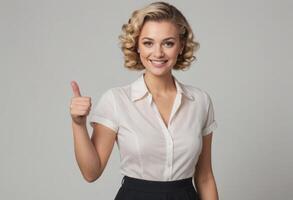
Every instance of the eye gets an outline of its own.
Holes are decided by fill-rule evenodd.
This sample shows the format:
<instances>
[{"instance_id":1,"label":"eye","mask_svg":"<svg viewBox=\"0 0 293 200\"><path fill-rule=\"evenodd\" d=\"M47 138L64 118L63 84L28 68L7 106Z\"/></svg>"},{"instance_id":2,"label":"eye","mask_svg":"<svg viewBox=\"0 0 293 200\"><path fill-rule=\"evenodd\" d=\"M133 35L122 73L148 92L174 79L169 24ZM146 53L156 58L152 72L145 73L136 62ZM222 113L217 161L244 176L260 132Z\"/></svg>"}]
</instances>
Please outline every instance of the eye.
<instances>
[{"instance_id":1,"label":"eye","mask_svg":"<svg viewBox=\"0 0 293 200\"><path fill-rule=\"evenodd\" d=\"M149 47L153 44L151 42L147 41L143 42L144 45L148 47Z\"/></svg>"},{"instance_id":2,"label":"eye","mask_svg":"<svg viewBox=\"0 0 293 200\"><path fill-rule=\"evenodd\" d=\"M169 47L173 47L174 43L172 42L167 42L166 41L165 46L171 48Z\"/></svg>"}]
</instances>

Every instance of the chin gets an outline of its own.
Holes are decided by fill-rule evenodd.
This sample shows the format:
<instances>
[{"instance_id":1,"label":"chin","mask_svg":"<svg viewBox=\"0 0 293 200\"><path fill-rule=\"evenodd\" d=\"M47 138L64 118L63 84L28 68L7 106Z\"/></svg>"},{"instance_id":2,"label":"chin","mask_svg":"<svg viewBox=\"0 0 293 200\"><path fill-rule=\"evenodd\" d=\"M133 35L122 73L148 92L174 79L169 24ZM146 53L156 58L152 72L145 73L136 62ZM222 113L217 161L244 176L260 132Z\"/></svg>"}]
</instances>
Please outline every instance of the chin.
<instances>
[{"instance_id":1,"label":"chin","mask_svg":"<svg viewBox=\"0 0 293 200\"><path fill-rule=\"evenodd\" d=\"M162 76L167 74L171 72L170 71L173 69L171 68L161 68L159 69L151 67L152 68L146 68L146 72L147 70L149 74L150 73L155 76Z\"/></svg>"}]
</instances>

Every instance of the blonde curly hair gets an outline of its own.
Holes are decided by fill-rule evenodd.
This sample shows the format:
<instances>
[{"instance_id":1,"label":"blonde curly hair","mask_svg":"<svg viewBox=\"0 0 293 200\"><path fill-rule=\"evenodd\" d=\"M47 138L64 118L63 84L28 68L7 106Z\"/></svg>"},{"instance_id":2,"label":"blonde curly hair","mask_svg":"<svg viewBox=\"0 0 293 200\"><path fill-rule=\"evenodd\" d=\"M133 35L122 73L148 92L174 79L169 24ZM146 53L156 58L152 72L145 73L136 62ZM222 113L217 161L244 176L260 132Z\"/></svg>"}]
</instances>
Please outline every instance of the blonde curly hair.
<instances>
[{"instance_id":1,"label":"blonde curly hair","mask_svg":"<svg viewBox=\"0 0 293 200\"><path fill-rule=\"evenodd\" d=\"M150 21L169 21L177 25L180 31L180 40L184 46L182 53L178 56L177 61L173 68L173 69L178 70L183 70L189 67L192 61L196 60L194 53L198 50L200 45L197 41L194 41L194 35L190 26L188 22L181 12L175 7L165 2L154 2L143 8L133 12L131 17L126 24L123 24L122 29L122 33L119 37L121 49L124 55L124 66L131 70L142 70L145 68L141 62L139 55L137 51L138 43L138 39L142 28L145 22Z\"/></svg>"}]
</instances>

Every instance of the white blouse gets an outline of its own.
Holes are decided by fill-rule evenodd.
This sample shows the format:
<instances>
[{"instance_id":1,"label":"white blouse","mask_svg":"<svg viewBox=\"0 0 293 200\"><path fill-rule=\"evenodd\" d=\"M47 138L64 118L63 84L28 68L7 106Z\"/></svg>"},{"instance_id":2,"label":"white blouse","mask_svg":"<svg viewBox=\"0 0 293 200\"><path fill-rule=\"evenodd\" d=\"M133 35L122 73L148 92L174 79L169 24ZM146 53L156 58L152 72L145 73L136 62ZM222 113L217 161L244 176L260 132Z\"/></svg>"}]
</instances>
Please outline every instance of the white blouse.
<instances>
[{"instance_id":1,"label":"white blouse","mask_svg":"<svg viewBox=\"0 0 293 200\"><path fill-rule=\"evenodd\" d=\"M217 128L217 124L214 118L214 111L212 102L210 96L204 91L196 87L181 83L174 77L177 92L168 124L168 127L166 127L160 114L144 81L144 73L142 73L137 80L128 85L109 89L103 94L90 113L90 124L93 128L93 123L97 122L113 130L117 133L117 138L116 142L120 153L120 174L141 179L159 181L169 181L182 179L192 177L195 171L195 167L202 149L202 137L211 133Z\"/></svg>"}]
</instances>

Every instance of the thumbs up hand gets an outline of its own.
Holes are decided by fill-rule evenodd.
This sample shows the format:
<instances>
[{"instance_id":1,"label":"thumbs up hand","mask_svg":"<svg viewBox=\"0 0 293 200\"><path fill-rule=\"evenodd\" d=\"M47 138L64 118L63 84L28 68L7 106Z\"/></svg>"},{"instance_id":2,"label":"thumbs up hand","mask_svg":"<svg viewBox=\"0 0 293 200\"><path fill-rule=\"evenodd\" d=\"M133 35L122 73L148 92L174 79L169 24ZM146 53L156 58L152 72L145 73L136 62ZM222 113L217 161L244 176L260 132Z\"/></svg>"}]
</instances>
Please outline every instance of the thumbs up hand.
<instances>
[{"instance_id":1,"label":"thumbs up hand","mask_svg":"<svg viewBox=\"0 0 293 200\"><path fill-rule=\"evenodd\" d=\"M71 81L71 86L73 91L73 95L74 95L71 99L70 112L73 122L79 125L86 125L86 118L90 111L91 107L91 97L83 96L81 96L81 95L78 84L74 81Z\"/></svg>"}]
</instances>

